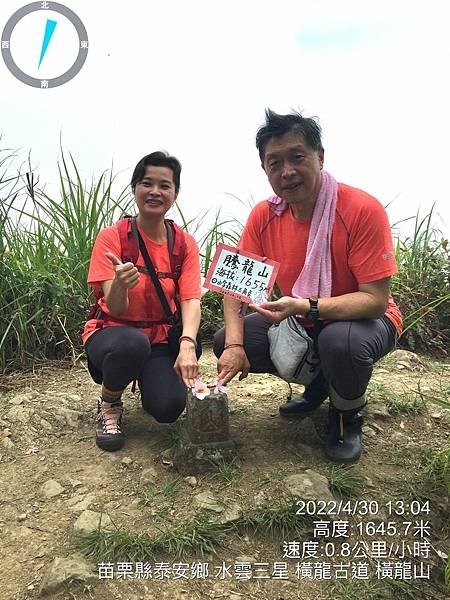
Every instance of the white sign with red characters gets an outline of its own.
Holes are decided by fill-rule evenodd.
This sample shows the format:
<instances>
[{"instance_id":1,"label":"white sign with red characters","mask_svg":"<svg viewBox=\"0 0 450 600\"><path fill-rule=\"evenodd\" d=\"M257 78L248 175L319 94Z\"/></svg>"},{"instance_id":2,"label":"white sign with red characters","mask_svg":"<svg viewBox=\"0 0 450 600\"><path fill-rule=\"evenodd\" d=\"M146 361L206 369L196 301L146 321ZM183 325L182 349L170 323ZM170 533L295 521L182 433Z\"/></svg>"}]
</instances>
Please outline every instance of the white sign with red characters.
<instances>
[{"instance_id":1,"label":"white sign with red characters","mask_svg":"<svg viewBox=\"0 0 450 600\"><path fill-rule=\"evenodd\" d=\"M260 304L270 299L280 263L228 245L221 243L217 246L215 255L207 274L204 286L209 289L239 299L245 303Z\"/></svg>"}]
</instances>

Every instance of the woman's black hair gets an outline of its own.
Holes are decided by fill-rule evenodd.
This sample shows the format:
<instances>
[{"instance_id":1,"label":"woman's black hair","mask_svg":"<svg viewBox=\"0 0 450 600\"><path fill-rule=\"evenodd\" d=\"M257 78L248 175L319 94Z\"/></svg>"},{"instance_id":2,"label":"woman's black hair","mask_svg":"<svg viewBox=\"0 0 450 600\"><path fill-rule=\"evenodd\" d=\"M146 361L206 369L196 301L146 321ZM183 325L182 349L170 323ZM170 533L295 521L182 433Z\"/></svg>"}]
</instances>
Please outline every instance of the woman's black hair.
<instances>
[{"instance_id":1,"label":"woman's black hair","mask_svg":"<svg viewBox=\"0 0 450 600\"><path fill-rule=\"evenodd\" d=\"M144 178L147 166L163 166L172 170L173 176L173 180L175 187L175 191L177 195L180 187L180 182L181 164L177 158L168 154L166 151L157 151L143 157L137 164L134 170L131 181L131 187L134 192L137 183L138 183Z\"/></svg>"}]
</instances>

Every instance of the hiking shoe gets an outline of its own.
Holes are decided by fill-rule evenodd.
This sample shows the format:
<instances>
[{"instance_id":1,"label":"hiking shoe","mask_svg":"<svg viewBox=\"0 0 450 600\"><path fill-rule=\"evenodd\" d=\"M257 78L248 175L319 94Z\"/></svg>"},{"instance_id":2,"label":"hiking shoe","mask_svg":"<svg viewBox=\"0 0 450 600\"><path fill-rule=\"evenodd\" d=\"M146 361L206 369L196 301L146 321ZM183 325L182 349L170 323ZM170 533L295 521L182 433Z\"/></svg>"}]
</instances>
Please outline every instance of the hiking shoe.
<instances>
[{"instance_id":1,"label":"hiking shoe","mask_svg":"<svg viewBox=\"0 0 450 600\"><path fill-rule=\"evenodd\" d=\"M363 418L359 412L354 410L343 412L337 411L334 407L330 407L329 413L328 430L328 435L325 450L326 456L332 461L338 463L353 463L358 461L362 453L362 432Z\"/></svg>"},{"instance_id":2,"label":"hiking shoe","mask_svg":"<svg viewBox=\"0 0 450 600\"><path fill-rule=\"evenodd\" d=\"M321 371L317 376L310 385L306 387L303 394L293 396L290 400L279 407L279 412L281 416L290 418L295 417L303 417L315 410L328 398L328 385Z\"/></svg>"},{"instance_id":3,"label":"hiking shoe","mask_svg":"<svg viewBox=\"0 0 450 600\"><path fill-rule=\"evenodd\" d=\"M101 399L98 403L96 433L96 443L99 448L108 451L114 451L123 447L125 438L122 428L122 424L123 404L120 400L112 403L106 402Z\"/></svg>"}]
</instances>

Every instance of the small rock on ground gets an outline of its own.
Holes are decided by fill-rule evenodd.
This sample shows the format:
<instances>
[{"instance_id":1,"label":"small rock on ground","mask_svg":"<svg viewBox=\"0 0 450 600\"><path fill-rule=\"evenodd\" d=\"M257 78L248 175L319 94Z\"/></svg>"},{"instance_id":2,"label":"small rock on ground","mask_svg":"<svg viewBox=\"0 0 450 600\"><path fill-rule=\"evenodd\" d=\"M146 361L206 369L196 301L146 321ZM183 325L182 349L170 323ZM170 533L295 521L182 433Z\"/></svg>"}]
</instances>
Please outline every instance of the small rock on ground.
<instances>
[{"instance_id":1,"label":"small rock on ground","mask_svg":"<svg viewBox=\"0 0 450 600\"><path fill-rule=\"evenodd\" d=\"M242 507L237 504L232 504L225 509L218 522L222 524L232 523L239 520L242 515Z\"/></svg>"},{"instance_id":2,"label":"small rock on ground","mask_svg":"<svg viewBox=\"0 0 450 600\"><path fill-rule=\"evenodd\" d=\"M387 407L385 403L380 400L369 400L369 401L366 407L362 412L366 417L374 419L378 418L385 419L389 418L391 416Z\"/></svg>"},{"instance_id":3,"label":"small rock on ground","mask_svg":"<svg viewBox=\"0 0 450 600\"><path fill-rule=\"evenodd\" d=\"M56 557L44 575L42 582L39 589L39 595L44 596L61 591L64 587L68 586L73 582L80 582L86 584L95 584L98 580L98 575L94 573L91 566L82 556L76 554L65 558Z\"/></svg>"},{"instance_id":4,"label":"small rock on ground","mask_svg":"<svg viewBox=\"0 0 450 600\"><path fill-rule=\"evenodd\" d=\"M404 368L410 370L412 370L423 367L423 363L419 356L413 352L401 349L399 349L390 353L390 358L396 362L396 367Z\"/></svg>"},{"instance_id":5,"label":"small rock on ground","mask_svg":"<svg viewBox=\"0 0 450 600\"><path fill-rule=\"evenodd\" d=\"M198 507L218 513L224 512L224 507L218 503L217 498L213 495L211 491L207 490L201 493L194 496L194 502Z\"/></svg>"},{"instance_id":6,"label":"small rock on ground","mask_svg":"<svg viewBox=\"0 0 450 600\"><path fill-rule=\"evenodd\" d=\"M89 510L84 510L76 520L74 523L74 531L85 533L89 533L98 529L99 524L101 518L101 527L105 528L111 525L111 520L108 515L104 513L100 513Z\"/></svg>"},{"instance_id":7,"label":"small rock on ground","mask_svg":"<svg viewBox=\"0 0 450 600\"><path fill-rule=\"evenodd\" d=\"M363 426L362 429L362 433L369 437L375 438L377 435L375 430L368 426Z\"/></svg>"},{"instance_id":8,"label":"small rock on ground","mask_svg":"<svg viewBox=\"0 0 450 600\"><path fill-rule=\"evenodd\" d=\"M304 473L290 475L289 477L285 478L284 483L287 491L293 496L306 500L334 500L333 496L330 492L328 479L324 476L308 468Z\"/></svg>"},{"instance_id":9,"label":"small rock on ground","mask_svg":"<svg viewBox=\"0 0 450 600\"><path fill-rule=\"evenodd\" d=\"M153 467L149 467L144 469L143 470L140 477L140 486L144 486L155 483L158 481L158 474L155 468Z\"/></svg>"},{"instance_id":10,"label":"small rock on ground","mask_svg":"<svg viewBox=\"0 0 450 600\"><path fill-rule=\"evenodd\" d=\"M83 495L78 495L74 497L70 500L67 503L69 507L72 512L80 512L88 509L91 504L95 502L96 498L95 493L88 493L83 499Z\"/></svg>"},{"instance_id":11,"label":"small rock on ground","mask_svg":"<svg viewBox=\"0 0 450 600\"><path fill-rule=\"evenodd\" d=\"M57 496L62 493L64 489L58 481L51 479L43 484L40 488L40 492L44 497L49 499Z\"/></svg>"},{"instance_id":12,"label":"small rock on ground","mask_svg":"<svg viewBox=\"0 0 450 600\"><path fill-rule=\"evenodd\" d=\"M10 450L14 448L15 445L14 444L10 439L9 437L6 437L2 439L0 443L6 450Z\"/></svg>"},{"instance_id":13,"label":"small rock on ground","mask_svg":"<svg viewBox=\"0 0 450 600\"><path fill-rule=\"evenodd\" d=\"M58 407L55 412L55 421L66 423L68 427L75 429L79 427L83 414L79 411L78 411L64 407Z\"/></svg>"}]
</instances>

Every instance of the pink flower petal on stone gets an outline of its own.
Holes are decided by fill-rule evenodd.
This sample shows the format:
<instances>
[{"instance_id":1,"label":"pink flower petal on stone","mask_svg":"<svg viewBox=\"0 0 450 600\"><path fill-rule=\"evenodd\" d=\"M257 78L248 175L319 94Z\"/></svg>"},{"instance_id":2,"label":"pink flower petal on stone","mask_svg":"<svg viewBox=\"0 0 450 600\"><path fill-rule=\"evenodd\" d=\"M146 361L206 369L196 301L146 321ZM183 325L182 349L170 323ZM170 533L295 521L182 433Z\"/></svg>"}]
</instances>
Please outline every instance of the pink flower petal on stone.
<instances>
[{"instance_id":1,"label":"pink flower petal on stone","mask_svg":"<svg viewBox=\"0 0 450 600\"><path fill-rule=\"evenodd\" d=\"M194 387L192 390L192 394L199 399L203 399L209 395L210 391L207 385L203 382L199 380L196 380L195 383Z\"/></svg>"},{"instance_id":2,"label":"pink flower petal on stone","mask_svg":"<svg viewBox=\"0 0 450 600\"><path fill-rule=\"evenodd\" d=\"M215 380L209 384L208 387L213 390L214 395L215 394L220 393L227 393L227 387L220 382L222 381Z\"/></svg>"}]
</instances>

